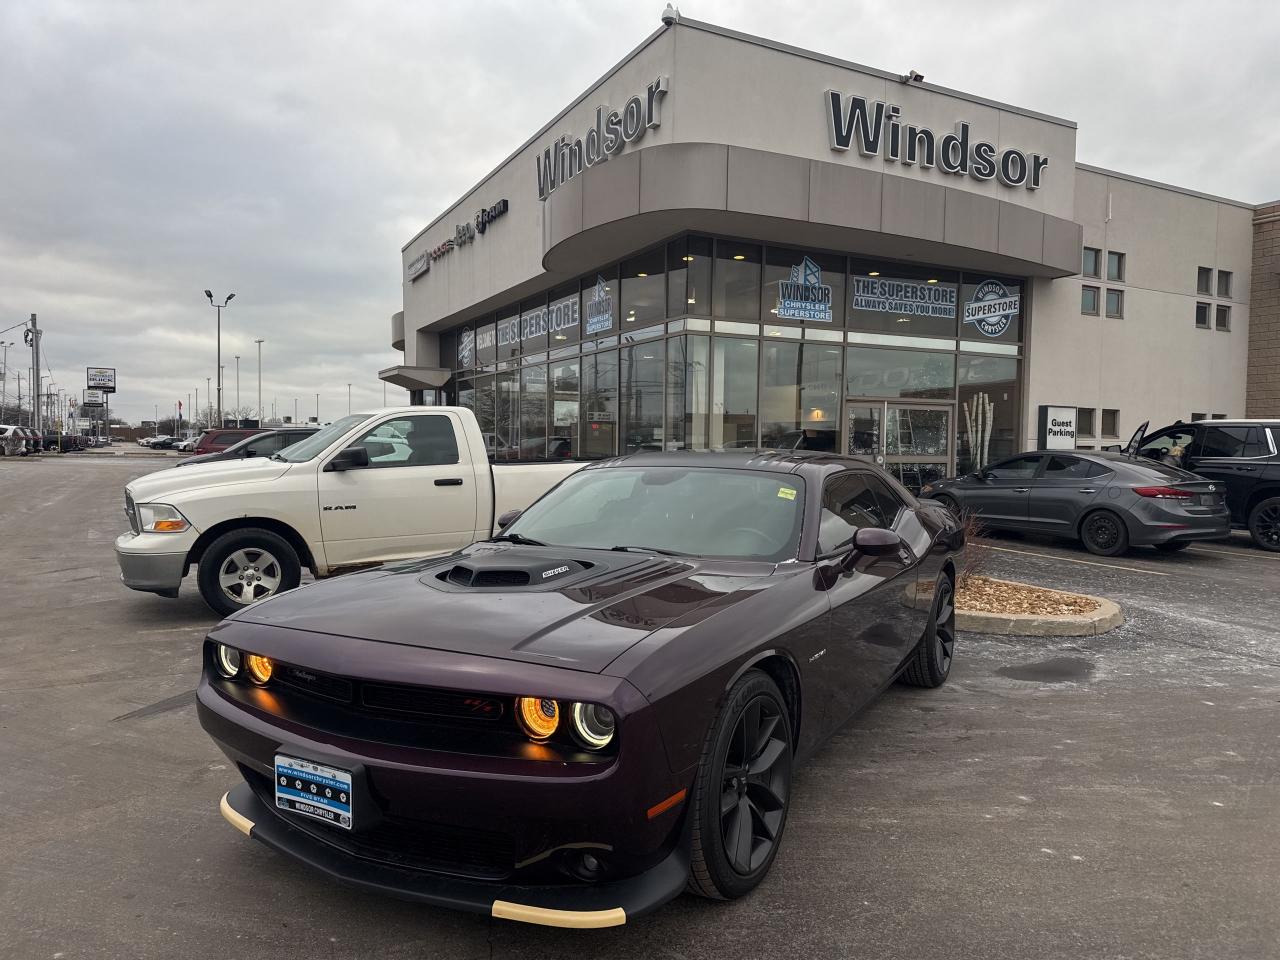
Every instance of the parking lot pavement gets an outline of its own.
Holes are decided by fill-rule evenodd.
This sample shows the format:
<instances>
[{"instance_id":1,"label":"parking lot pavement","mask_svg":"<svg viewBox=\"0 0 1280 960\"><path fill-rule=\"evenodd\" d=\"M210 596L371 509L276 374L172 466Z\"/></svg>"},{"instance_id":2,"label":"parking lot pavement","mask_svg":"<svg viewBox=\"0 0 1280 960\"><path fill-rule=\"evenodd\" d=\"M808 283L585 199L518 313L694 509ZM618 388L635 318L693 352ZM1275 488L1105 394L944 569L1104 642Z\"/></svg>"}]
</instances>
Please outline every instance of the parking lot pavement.
<instances>
[{"instance_id":1,"label":"parking lot pavement","mask_svg":"<svg viewBox=\"0 0 1280 960\"><path fill-rule=\"evenodd\" d=\"M236 776L198 726L192 704L200 638L214 620L189 584L177 602L134 593L119 584L110 542L123 529L122 484L158 465L128 458L0 460L0 764L0 958L207 958L734 957L1089 958L1276 957L1280 927L1280 645L1275 624L1280 559L1236 542L1204 545L1172 557L1139 550L1107 562L1069 546L1028 539L995 539L991 574L1115 597L1129 616L1125 626L1101 637L1067 640L962 637L951 681L937 692L894 688L799 770L785 845L768 880L747 900L719 905L684 896L652 917L609 931L563 932L402 904L337 887L246 839L221 821L216 802Z\"/></svg>"}]
</instances>

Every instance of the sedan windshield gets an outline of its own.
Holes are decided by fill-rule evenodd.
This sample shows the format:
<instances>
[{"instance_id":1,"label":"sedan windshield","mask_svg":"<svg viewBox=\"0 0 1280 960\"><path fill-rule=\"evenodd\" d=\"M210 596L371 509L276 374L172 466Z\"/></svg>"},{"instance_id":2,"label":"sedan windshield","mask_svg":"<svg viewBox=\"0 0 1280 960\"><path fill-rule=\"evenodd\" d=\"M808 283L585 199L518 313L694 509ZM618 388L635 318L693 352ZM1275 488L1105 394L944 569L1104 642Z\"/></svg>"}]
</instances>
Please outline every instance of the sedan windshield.
<instances>
[{"instance_id":1,"label":"sedan windshield","mask_svg":"<svg viewBox=\"0 0 1280 960\"><path fill-rule=\"evenodd\" d=\"M340 419L319 430L313 435L274 454L272 459L279 459L294 463L309 461L321 453L338 438L363 421L369 418L371 414L353 414Z\"/></svg>"},{"instance_id":2,"label":"sedan windshield","mask_svg":"<svg viewBox=\"0 0 1280 960\"><path fill-rule=\"evenodd\" d=\"M803 512L804 483L799 476L759 471L658 466L590 469L574 474L524 512L503 533L555 545L590 548L648 550L679 555L779 562L796 557Z\"/></svg>"}]
</instances>

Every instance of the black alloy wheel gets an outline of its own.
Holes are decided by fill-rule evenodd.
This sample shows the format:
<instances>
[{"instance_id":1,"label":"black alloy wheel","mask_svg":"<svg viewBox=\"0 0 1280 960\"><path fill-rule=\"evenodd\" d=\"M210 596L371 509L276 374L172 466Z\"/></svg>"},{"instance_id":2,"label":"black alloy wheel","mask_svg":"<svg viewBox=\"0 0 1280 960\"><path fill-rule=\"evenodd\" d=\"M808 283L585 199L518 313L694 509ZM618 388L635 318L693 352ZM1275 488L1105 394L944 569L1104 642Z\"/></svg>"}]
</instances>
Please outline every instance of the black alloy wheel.
<instances>
[{"instance_id":1,"label":"black alloy wheel","mask_svg":"<svg viewBox=\"0 0 1280 960\"><path fill-rule=\"evenodd\" d=\"M1280 551L1280 497L1274 497L1259 502L1250 511L1248 526L1251 537L1258 546L1267 551Z\"/></svg>"},{"instance_id":2,"label":"black alloy wheel","mask_svg":"<svg viewBox=\"0 0 1280 960\"><path fill-rule=\"evenodd\" d=\"M906 685L927 688L940 687L947 679L954 658L956 637L955 622L955 595L952 580L944 574L940 578L935 589L933 608L927 629L900 680Z\"/></svg>"},{"instance_id":3,"label":"black alloy wheel","mask_svg":"<svg viewBox=\"0 0 1280 960\"><path fill-rule=\"evenodd\" d=\"M1107 510L1097 510L1086 517L1081 528L1081 540L1088 551L1099 556L1118 556L1128 549L1128 535L1123 521L1115 514Z\"/></svg>"},{"instance_id":4,"label":"black alloy wheel","mask_svg":"<svg viewBox=\"0 0 1280 960\"><path fill-rule=\"evenodd\" d=\"M734 686L709 735L694 788L690 891L714 899L737 899L754 889L767 873L779 849L789 806L792 759L792 731L786 705L772 678L754 669L743 676Z\"/></svg>"}]
</instances>

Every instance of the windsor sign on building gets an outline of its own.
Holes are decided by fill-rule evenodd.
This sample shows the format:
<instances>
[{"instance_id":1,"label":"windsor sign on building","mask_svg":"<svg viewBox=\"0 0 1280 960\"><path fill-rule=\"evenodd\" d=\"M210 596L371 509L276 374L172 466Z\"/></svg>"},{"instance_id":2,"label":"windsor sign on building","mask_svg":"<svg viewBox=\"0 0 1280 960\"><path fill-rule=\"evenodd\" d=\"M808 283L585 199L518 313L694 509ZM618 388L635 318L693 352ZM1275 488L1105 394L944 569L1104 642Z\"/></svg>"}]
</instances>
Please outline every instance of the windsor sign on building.
<instances>
[{"instance_id":1,"label":"windsor sign on building","mask_svg":"<svg viewBox=\"0 0 1280 960\"><path fill-rule=\"evenodd\" d=\"M969 176L982 181L997 179L1006 187L1034 190L1040 187L1050 161L1048 157L1011 148L1000 151L990 142L970 139L970 124L962 120L956 122L955 131L939 136L928 127L901 124L901 106L880 101L868 102L865 98L854 95L846 97L838 90L826 90L824 96L830 144L832 151L843 152L855 148L864 156L881 156L885 161L936 169L947 174Z\"/></svg>"}]
</instances>

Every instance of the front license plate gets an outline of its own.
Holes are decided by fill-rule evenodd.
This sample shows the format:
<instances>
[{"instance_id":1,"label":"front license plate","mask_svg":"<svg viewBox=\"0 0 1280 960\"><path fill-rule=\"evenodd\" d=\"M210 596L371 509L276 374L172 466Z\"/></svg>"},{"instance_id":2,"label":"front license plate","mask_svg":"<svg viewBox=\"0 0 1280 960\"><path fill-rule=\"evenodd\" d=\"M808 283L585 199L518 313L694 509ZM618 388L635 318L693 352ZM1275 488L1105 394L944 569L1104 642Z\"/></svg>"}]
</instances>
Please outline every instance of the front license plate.
<instances>
[{"instance_id":1,"label":"front license plate","mask_svg":"<svg viewBox=\"0 0 1280 960\"><path fill-rule=\"evenodd\" d=\"M313 818L347 830L352 828L352 776L350 772L310 761L279 755L275 755L275 800L277 808Z\"/></svg>"}]
</instances>

